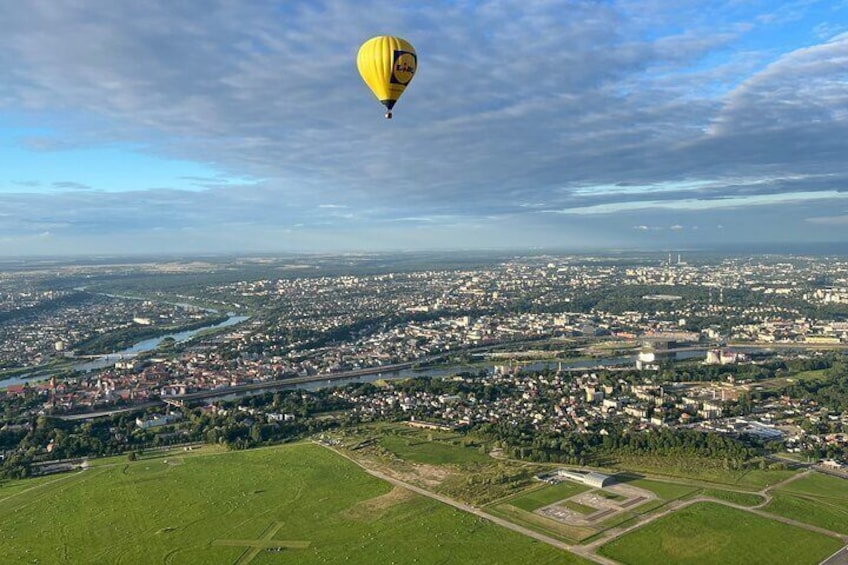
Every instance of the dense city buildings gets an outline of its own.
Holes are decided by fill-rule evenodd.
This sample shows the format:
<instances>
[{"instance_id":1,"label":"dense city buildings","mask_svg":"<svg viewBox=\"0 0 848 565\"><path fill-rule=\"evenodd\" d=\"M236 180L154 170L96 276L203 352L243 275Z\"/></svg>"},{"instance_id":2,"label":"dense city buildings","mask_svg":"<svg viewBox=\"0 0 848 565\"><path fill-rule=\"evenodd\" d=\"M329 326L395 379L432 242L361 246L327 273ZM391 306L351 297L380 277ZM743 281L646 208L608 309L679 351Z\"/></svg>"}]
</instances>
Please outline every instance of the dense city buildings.
<instances>
[{"instance_id":1,"label":"dense city buildings","mask_svg":"<svg viewBox=\"0 0 848 565\"><path fill-rule=\"evenodd\" d=\"M343 385L356 379L385 380L383 387L338 387L331 395L345 408L348 420L402 419L451 428L506 424L547 434L588 433L617 429L691 429L784 442L787 450L810 452L845 447L846 414L801 397L761 394L791 385L783 376L792 367L834 368L848 339L848 305L840 300L848 284L848 262L833 257L650 257L543 256L490 258L456 266L445 260L411 267L408 258L349 258L332 263L326 258L301 258L298 264L266 259L172 264L57 266L41 270L9 270L0 276L0 381L8 426L27 425L27 418L42 416L77 418L149 410L135 421L145 431L181 422L180 410L231 399L233 395ZM394 379L439 375L456 390L409 389L393 385ZM289 422L295 415L274 409L257 413L267 423Z\"/></svg>"}]
</instances>

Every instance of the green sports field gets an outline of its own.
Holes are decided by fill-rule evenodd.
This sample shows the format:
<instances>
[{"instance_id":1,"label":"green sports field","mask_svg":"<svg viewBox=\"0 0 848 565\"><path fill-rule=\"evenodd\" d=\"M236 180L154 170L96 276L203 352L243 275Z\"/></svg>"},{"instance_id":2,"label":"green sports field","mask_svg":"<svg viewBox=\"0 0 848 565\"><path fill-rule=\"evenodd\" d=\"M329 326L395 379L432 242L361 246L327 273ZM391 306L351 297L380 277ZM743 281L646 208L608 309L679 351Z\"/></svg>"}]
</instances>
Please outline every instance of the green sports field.
<instances>
[{"instance_id":1,"label":"green sports field","mask_svg":"<svg viewBox=\"0 0 848 565\"><path fill-rule=\"evenodd\" d=\"M590 490L590 487L572 482L564 481L554 485L546 485L509 500L509 503L523 510L530 512L543 507L586 491Z\"/></svg>"},{"instance_id":2,"label":"green sports field","mask_svg":"<svg viewBox=\"0 0 848 565\"><path fill-rule=\"evenodd\" d=\"M0 492L0 542L3 563L200 563L369 563L585 563L578 558L445 505L392 486L369 475L349 461L318 445L300 444L259 450L178 456L97 466L82 472L28 482L8 483Z\"/></svg>"},{"instance_id":3,"label":"green sports field","mask_svg":"<svg viewBox=\"0 0 848 565\"><path fill-rule=\"evenodd\" d=\"M587 486L567 481L552 485L545 485L499 501L486 507L488 511L512 522L544 534L572 543L584 543L606 529L630 522L642 515L653 511L671 501L698 492L700 487L639 478L635 475L625 473L617 476L623 483L651 491L656 495L656 499L640 503L599 522L591 525L572 525L536 514L535 510L592 489ZM570 501L562 505L581 514L591 514L595 509ZM613 497L616 495L599 489L597 492Z\"/></svg>"},{"instance_id":4,"label":"green sports field","mask_svg":"<svg viewBox=\"0 0 848 565\"><path fill-rule=\"evenodd\" d=\"M601 547L599 553L630 565L669 563L683 563L695 565L746 565L756 563L776 565L816 565L843 545L838 539L718 504L705 502L691 505L654 521Z\"/></svg>"}]
</instances>

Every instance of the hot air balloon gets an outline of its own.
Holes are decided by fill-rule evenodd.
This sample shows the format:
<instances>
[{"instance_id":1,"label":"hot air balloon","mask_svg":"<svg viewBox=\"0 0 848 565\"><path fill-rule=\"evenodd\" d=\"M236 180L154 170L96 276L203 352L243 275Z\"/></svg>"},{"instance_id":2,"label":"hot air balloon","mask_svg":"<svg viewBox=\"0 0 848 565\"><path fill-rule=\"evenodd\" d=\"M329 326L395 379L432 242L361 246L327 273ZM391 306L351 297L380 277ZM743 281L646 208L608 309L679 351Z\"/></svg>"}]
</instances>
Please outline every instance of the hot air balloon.
<instances>
[{"instance_id":1,"label":"hot air balloon","mask_svg":"<svg viewBox=\"0 0 848 565\"><path fill-rule=\"evenodd\" d=\"M364 81L381 103L385 105L387 109L385 116L388 120L392 118L392 109L416 73L417 67L417 55L412 45L406 40L392 36L377 36L368 40L360 47L357 58L357 67Z\"/></svg>"}]
</instances>

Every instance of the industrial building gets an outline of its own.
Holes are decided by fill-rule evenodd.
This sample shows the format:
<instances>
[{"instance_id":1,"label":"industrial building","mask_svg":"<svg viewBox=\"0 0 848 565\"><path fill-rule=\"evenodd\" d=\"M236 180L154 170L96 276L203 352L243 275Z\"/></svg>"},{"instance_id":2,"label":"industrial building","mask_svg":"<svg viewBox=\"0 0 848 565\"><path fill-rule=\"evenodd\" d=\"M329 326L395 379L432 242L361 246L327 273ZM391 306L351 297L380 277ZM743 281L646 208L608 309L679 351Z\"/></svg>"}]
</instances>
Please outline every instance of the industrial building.
<instances>
[{"instance_id":1,"label":"industrial building","mask_svg":"<svg viewBox=\"0 0 848 565\"><path fill-rule=\"evenodd\" d=\"M588 471L579 471L560 469L555 473L558 478L567 479L581 483L594 488L601 488L612 485L615 481L612 477L600 473Z\"/></svg>"}]
</instances>

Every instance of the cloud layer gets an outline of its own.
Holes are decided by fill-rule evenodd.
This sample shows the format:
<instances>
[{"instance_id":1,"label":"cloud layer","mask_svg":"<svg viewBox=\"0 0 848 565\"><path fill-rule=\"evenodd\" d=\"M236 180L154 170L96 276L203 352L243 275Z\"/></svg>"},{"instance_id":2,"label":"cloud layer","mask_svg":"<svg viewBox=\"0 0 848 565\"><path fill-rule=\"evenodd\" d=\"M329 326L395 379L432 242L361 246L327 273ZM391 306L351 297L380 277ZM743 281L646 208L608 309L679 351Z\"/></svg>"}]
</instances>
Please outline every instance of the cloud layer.
<instances>
[{"instance_id":1,"label":"cloud layer","mask_svg":"<svg viewBox=\"0 0 848 565\"><path fill-rule=\"evenodd\" d=\"M762 4L679 2L484 1L403 4L383 2L141 2L37 0L7 6L0 22L0 119L27 128L49 127L51 133L21 136L19 146L33 152L104 146L129 147L161 158L194 161L221 175L190 180L196 190L154 184L146 190L91 186L69 170L56 172L62 180L19 178L0 188L0 240L36 252L135 246L139 249L244 250L540 245L669 245L773 238L844 239L848 169L848 10L830 3ZM353 60L360 43L372 35L391 32L410 39L419 51L420 70L389 123L357 74ZM766 38L785 36L793 41L777 43Z\"/></svg>"}]
</instances>

